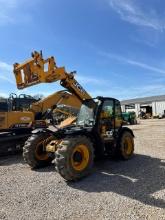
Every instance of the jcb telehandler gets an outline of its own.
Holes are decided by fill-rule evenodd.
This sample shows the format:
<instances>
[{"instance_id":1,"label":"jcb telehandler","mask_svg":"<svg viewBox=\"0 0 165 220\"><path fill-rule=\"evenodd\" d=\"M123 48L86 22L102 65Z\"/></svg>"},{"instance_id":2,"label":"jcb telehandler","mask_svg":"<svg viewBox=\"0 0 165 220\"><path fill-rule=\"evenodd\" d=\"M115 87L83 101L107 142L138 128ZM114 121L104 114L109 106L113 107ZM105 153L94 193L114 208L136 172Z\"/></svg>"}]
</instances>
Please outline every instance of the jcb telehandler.
<instances>
[{"instance_id":1,"label":"jcb telehandler","mask_svg":"<svg viewBox=\"0 0 165 220\"><path fill-rule=\"evenodd\" d=\"M126 160L132 157L134 150L134 136L132 131L129 128L121 126L123 122L120 103L117 99L105 97L99 97L92 99L91 97L74 78L73 73L67 73L64 68L58 68L55 63L53 57L43 60L42 55L36 52L37 54L37 58L31 66L24 64L23 68L20 64L15 65L15 74L18 88L23 88L43 82L51 82L60 80L61 85L67 89L70 92L77 96L82 103L77 119L76 124L69 125L68 127L62 128L54 132L50 129L39 129L34 131L31 137L26 142L23 149L23 156L26 162L33 168L37 168L47 166L55 157L55 163L56 169L64 179L69 180L77 180L89 174L93 165L94 157L109 154L116 155ZM44 72L44 63L48 62L48 71Z\"/></svg>"}]
</instances>

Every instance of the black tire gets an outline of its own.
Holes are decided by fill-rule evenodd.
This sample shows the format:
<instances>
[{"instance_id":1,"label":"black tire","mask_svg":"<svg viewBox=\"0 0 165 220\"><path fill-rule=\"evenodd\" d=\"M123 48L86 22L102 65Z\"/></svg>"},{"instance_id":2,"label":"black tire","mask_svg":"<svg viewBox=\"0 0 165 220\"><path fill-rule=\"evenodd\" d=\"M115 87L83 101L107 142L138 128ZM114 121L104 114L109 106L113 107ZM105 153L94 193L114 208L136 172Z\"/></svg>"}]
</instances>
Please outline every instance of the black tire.
<instances>
[{"instance_id":1,"label":"black tire","mask_svg":"<svg viewBox=\"0 0 165 220\"><path fill-rule=\"evenodd\" d=\"M46 133L37 133L39 134L34 134L30 137L28 139L25 143L24 147L23 148L23 157L26 163L33 169L44 167L50 165L50 164L53 159L52 157L48 156L48 153L44 152L39 152L38 154L37 147L37 146L48 138L51 137L50 134ZM39 154L40 156L40 157L38 156Z\"/></svg>"},{"instance_id":2,"label":"black tire","mask_svg":"<svg viewBox=\"0 0 165 220\"><path fill-rule=\"evenodd\" d=\"M90 140L90 139L85 136L79 136L75 137L67 137L64 139L63 140L55 153L55 164L57 172L65 179L68 180L74 180L74 181L82 178L86 176L91 172L93 164L94 155L93 146ZM86 166L81 170L77 170L77 168L75 168L72 162L74 157L77 152L76 150L79 146L83 146L81 145L85 146L85 148L88 153L88 160L86 160ZM81 158L81 161L74 163L80 163L81 164L83 160L83 155Z\"/></svg>"},{"instance_id":3,"label":"black tire","mask_svg":"<svg viewBox=\"0 0 165 220\"><path fill-rule=\"evenodd\" d=\"M119 138L117 149L117 156L121 158L122 159L127 160L131 158L133 156L134 152L134 138L132 134L128 131L124 131Z\"/></svg>"},{"instance_id":4,"label":"black tire","mask_svg":"<svg viewBox=\"0 0 165 220\"><path fill-rule=\"evenodd\" d=\"M130 119L130 125L134 125L134 119Z\"/></svg>"}]
</instances>

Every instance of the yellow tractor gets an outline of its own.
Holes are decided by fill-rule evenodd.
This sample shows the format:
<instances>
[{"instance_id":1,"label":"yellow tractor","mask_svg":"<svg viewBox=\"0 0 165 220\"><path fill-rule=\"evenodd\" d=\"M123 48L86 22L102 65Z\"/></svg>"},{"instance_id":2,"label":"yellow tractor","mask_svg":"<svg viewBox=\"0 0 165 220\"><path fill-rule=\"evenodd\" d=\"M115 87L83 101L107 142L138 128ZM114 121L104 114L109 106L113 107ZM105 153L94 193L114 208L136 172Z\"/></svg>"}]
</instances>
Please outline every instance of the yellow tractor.
<instances>
[{"instance_id":1,"label":"yellow tractor","mask_svg":"<svg viewBox=\"0 0 165 220\"><path fill-rule=\"evenodd\" d=\"M123 121L120 103L117 99L106 97L99 97L92 99L91 97L75 79L73 73L67 73L63 67L57 67L53 57L44 60L42 54L35 52L32 59L22 64L16 64L14 70L15 75L18 88L21 89L25 88L29 86L41 83L48 83L57 81L72 94L76 96L80 100L82 104L75 124L70 125L64 128L59 128L58 130L54 131L48 128L36 130L33 133L26 142L23 148L23 157L32 169L46 166L51 163L55 157L55 166L58 173L66 180L77 180L89 174L92 168L94 159L97 156L102 156L110 154L118 156L121 158L126 160L132 157L134 150L134 136L132 130L126 127L123 127ZM44 64L48 64L48 70L45 71Z\"/></svg>"}]
</instances>

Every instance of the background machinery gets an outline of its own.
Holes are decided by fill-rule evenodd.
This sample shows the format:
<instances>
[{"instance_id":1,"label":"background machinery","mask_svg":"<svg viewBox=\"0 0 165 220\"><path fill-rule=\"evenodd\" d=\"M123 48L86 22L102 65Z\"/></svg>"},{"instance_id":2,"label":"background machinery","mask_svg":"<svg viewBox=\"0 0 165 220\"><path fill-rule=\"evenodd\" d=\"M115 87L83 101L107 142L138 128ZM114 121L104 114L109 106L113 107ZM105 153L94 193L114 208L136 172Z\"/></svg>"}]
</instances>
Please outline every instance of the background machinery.
<instances>
[{"instance_id":1,"label":"background machinery","mask_svg":"<svg viewBox=\"0 0 165 220\"><path fill-rule=\"evenodd\" d=\"M56 169L64 179L69 180L77 180L87 175L91 171L94 159L96 157L107 155L114 155L119 156L124 159L128 159L132 157L134 150L134 136L132 131L128 128L123 126L123 121L120 103L117 99L104 97L98 97L94 99L89 95L75 79L73 73L67 73L63 67L57 67L53 57L44 60L41 53L34 52L32 55L33 58L23 64L15 64L14 71L18 88L22 89L32 85L38 84L43 82L48 83L57 81L73 95L74 95L80 100L82 104L75 124L72 124L64 128L60 128L54 132L52 129L46 128L34 130L32 136L29 137L23 148L23 156L26 162L33 168L37 168L45 166L51 163L55 157L55 163ZM48 64L48 69L46 72L43 65Z\"/></svg>"},{"instance_id":2,"label":"background machinery","mask_svg":"<svg viewBox=\"0 0 165 220\"><path fill-rule=\"evenodd\" d=\"M54 110L55 108L57 112L61 110L56 109L59 104L62 105L66 105L78 109L80 108L81 102L73 95L72 95L66 91L59 91L41 100L38 100L30 96L28 96L24 94L22 94L18 96L17 95L12 93L9 98L10 99L2 99L0 102L0 130L1 132L5 132L10 131L16 129L20 131L21 129L30 128L30 125L33 125L33 127L38 127L36 126L42 127L43 124L45 127L45 121L42 119L45 119L49 109ZM68 114L67 111L61 111L62 114ZM32 124L28 124L31 123L32 121Z\"/></svg>"},{"instance_id":3,"label":"background machinery","mask_svg":"<svg viewBox=\"0 0 165 220\"><path fill-rule=\"evenodd\" d=\"M1 99L0 102L0 155L9 154L7 153L12 152L19 151L21 146L23 145L25 140L27 139L31 132L31 128L27 126L33 119L34 118L33 113L28 111L32 103L37 101L39 101L33 98L33 97L22 94L18 96L16 94L12 93L9 97L8 99Z\"/></svg>"},{"instance_id":4,"label":"background machinery","mask_svg":"<svg viewBox=\"0 0 165 220\"><path fill-rule=\"evenodd\" d=\"M133 111L129 111L131 112L122 112L123 120L125 124L128 124L133 125L137 124L137 120L136 113Z\"/></svg>"},{"instance_id":5,"label":"background machinery","mask_svg":"<svg viewBox=\"0 0 165 220\"><path fill-rule=\"evenodd\" d=\"M22 127L26 126L26 123L29 123L32 119L33 118L31 113L28 112L30 108L30 106L33 102L37 102L38 100L30 96L23 94L22 94L18 96L16 94L12 93L9 97L8 99L1 99L0 102L0 131L7 131L7 129L16 128L20 127L18 126ZM19 116L18 114L19 111Z\"/></svg>"},{"instance_id":6,"label":"background machinery","mask_svg":"<svg viewBox=\"0 0 165 220\"><path fill-rule=\"evenodd\" d=\"M25 141L30 134L33 129L37 128L48 127L47 121L51 121L45 119L49 119L59 122L58 118L59 119L66 118L61 115L65 115L70 118L70 123L74 122L76 117L74 117L66 111L62 111L60 118L59 115L56 119L48 117L53 110L57 111L61 111L57 109L58 104L63 105L70 106L74 108L79 109L81 104L81 102L75 97L66 91L59 91L41 100L37 100L30 96L22 94L20 96L16 96L16 94L11 94L9 99L4 99L0 101L0 155L8 154L6 153L10 152L14 152L20 149L23 145ZM63 122L63 126L67 126L68 120Z\"/></svg>"}]
</instances>

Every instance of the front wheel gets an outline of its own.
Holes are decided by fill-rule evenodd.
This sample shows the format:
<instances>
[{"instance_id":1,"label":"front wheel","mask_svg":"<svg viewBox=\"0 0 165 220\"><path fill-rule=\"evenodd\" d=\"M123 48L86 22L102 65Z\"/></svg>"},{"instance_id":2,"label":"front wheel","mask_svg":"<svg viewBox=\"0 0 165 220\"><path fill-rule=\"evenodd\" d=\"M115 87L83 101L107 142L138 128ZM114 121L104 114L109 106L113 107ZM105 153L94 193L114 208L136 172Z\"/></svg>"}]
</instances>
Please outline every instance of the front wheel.
<instances>
[{"instance_id":1,"label":"front wheel","mask_svg":"<svg viewBox=\"0 0 165 220\"><path fill-rule=\"evenodd\" d=\"M49 153L44 151L44 147L47 141L50 141L52 138L50 134L46 133L37 133L39 134L34 134L30 137L28 139L25 143L24 147L23 148L23 157L26 163L28 163L31 168L37 168L44 167L49 165L53 159L54 158L50 157Z\"/></svg>"},{"instance_id":2,"label":"front wheel","mask_svg":"<svg viewBox=\"0 0 165 220\"><path fill-rule=\"evenodd\" d=\"M55 153L55 163L57 172L65 179L68 180L77 180L86 176L89 174L93 165L93 159L94 155L93 150L93 146L90 140L85 136L79 136L75 137L66 137L61 143L58 147L57 151Z\"/></svg>"},{"instance_id":3,"label":"front wheel","mask_svg":"<svg viewBox=\"0 0 165 220\"><path fill-rule=\"evenodd\" d=\"M119 137L119 141L117 149L117 155L119 155L122 159L127 160L131 158L133 156L134 152L134 139L133 135L129 132L128 131L124 131L121 135L121 137Z\"/></svg>"}]
</instances>

